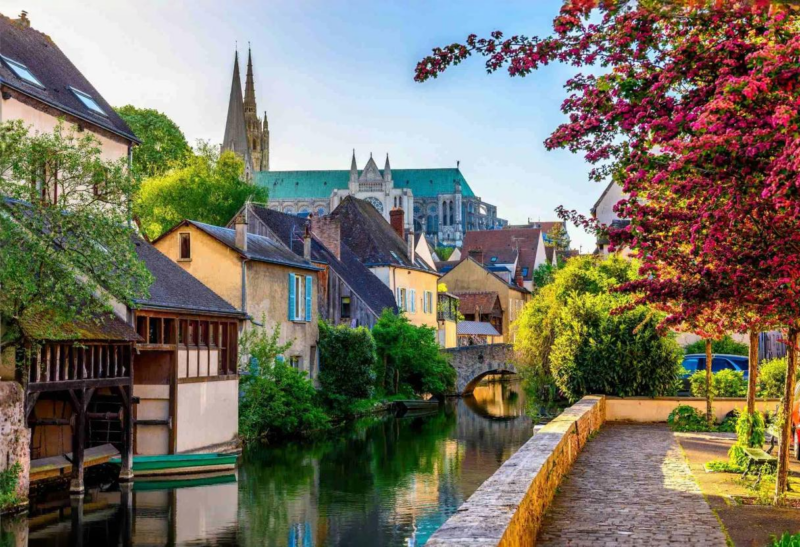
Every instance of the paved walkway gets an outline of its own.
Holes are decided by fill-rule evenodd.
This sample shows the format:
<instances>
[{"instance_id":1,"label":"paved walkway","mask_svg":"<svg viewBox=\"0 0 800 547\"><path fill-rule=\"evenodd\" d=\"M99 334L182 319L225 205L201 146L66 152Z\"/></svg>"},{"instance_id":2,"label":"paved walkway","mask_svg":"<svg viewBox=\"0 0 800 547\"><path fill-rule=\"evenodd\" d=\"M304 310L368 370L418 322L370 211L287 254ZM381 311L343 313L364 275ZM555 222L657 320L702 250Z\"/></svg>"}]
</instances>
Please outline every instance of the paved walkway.
<instances>
[{"instance_id":1,"label":"paved walkway","mask_svg":"<svg viewBox=\"0 0 800 547\"><path fill-rule=\"evenodd\" d=\"M546 516L536 545L580 546L633 545L685 546L690 545L725 546L725 538L718 521L705 500L682 452L671 431L663 425L605 425L597 437L587 444L562 484Z\"/></svg>"}]
</instances>

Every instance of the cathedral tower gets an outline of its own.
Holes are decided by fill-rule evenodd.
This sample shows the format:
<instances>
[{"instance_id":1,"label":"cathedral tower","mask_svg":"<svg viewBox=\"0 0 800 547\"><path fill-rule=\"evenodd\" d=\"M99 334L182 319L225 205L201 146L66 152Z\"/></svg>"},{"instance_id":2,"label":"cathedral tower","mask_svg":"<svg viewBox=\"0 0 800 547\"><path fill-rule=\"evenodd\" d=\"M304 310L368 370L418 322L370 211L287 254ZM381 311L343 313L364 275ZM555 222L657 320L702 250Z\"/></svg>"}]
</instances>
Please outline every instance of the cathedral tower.
<instances>
[{"instance_id":1,"label":"cathedral tower","mask_svg":"<svg viewBox=\"0 0 800 547\"><path fill-rule=\"evenodd\" d=\"M252 58L250 50L248 50L248 64L246 78L244 98L244 112L247 136L254 168L257 171L269 171L269 132L266 112L265 111L263 121L257 117L257 108L254 84Z\"/></svg>"}]
</instances>

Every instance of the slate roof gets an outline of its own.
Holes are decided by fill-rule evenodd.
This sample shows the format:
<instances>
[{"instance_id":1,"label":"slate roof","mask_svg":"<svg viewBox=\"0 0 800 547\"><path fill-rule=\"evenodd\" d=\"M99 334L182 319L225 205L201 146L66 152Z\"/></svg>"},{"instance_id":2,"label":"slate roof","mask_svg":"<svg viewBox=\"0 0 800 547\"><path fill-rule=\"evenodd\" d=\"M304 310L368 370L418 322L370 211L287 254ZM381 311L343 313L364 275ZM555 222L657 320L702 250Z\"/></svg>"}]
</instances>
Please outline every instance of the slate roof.
<instances>
[{"instance_id":1,"label":"slate roof","mask_svg":"<svg viewBox=\"0 0 800 547\"><path fill-rule=\"evenodd\" d=\"M396 302L392 291L365 266L345 243L340 244L340 260L316 238L312 236L311 253L311 261L327 264L378 316L387 308L397 312ZM254 204L250 209L260 220L264 222L277 237L298 256L303 255L303 238L305 231L306 219L265 208Z\"/></svg>"},{"instance_id":2,"label":"slate roof","mask_svg":"<svg viewBox=\"0 0 800 547\"><path fill-rule=\"evenodd\" d=\"M384 218L371 204L348 195L330 215L341 220L341 239L353 252L365 266L383 266L390 265L419 270L437 274L421 258L417 257L413 265L407 252L407 245Z\"/></svg>"},{"instance_id":3,"label":"slate roof","mask_svg":"<svg viewBox=\"0 0 800 547\"><path fill-rule=\"evenodd\" d=\"M473 321L460 321L457 325L457 335L461 336L466 335L500 336L500 334L490 323Z\"/></svg>"},{"instance_id":4,"label":"slate roof","mask_svg":"<svg viewBox=\"0 0 800 547\"><path fill-rule=\"evenodd\" d=\"M519 248L519 265L523 270L523 280L532 280L535 261L541 234L541 230L532 228L520 228L512 229L473 231L466 232L462 246L462 258L469 257L469 250L481 248L483 253L483 263L488 266L496 263L509 264L515 261ZM492 261L492 257L497 257L497 261Z\"/></svg>"},{"instance_id":5,"label":"slate roof","mask_svg":"<svg viewBox=\"0 0 800 547\"><path fill-rule=\"evenodd\" d=\"M293 199L314 199L329 200L333 189L347 189L349 184L350 170L319 170L317 171L259 171L254 173L254 183L268 188L270 199L276 200ZM415 198L434 197L440 194L450 194L454 192L455 182L460 182L463 197L475 197L474 192L458 168L433 168L429 169L390 169L394 186L396 189L410 188ZM385 170L380 170L382 177ZM363 171L358 171L360 176Z\"/></svg>"},{"instance_id":6,"label":"slate roof","mask_svg":"<svg viewBox=\"0 0 800 547\"><path fill-rule=\"evenodd\" d=\"M143 261L155 280L149 290L150 294L148 298L135 301L136 307L141 308L172 309L186 311L238 316L245 317L245 315L227 302L198 280L147 242L137 237L134 241L136 251L139 259Z\"/></svg>"},{"instance_id":7,"label":"slate roof","mask_svg":"<svg viewBox=\"0 0 800 547\"><path fill-rule=\"evenodd\" d=\"M492 313L496 304L501 310L502 308L499 303L499 296L497 292L491 291L483 292L454 292L453 295L459 298L459 311L464 314L476 314L479 308L482 315Z\"/></svg>"},{"instance_id":8,"label":"slate roof","mask_svg":"<svg viewBox=\"0 0 800 547\"><path fill-rule=\"evenodd\" d=\"M27 336L34 340L66 341L70 340L93 341L137 342L142 340L133 328L113 313L98 314L94 319L74 321L58 324L50 317L40 314L34 317L26 317L20 320L20 326Z\"/></svg>"},{"instance_id":9,"label":"slate roof","mask_svg":"<svg viewBox=\"0 0 800 547\"><path fill-rule=\"evenodd\" d=\"M43 84L43 88L27 82L16 75L5 62L0 61L0 84L41 101L57 109L138 143L138 139L127 125L111 106L57 46L50 37L0 14L0 55L22 64ZM74 88L91 96L107 115L105 117L91 110L80 101L71 88Z\"/></svg>"},{"instance_id":10,"label":"slate roof","mask_svg":"<svg viewBox=\"0 0 800 547\"><path fill-rule=\"evenodd\" d=\"M247 251L243 252L235 245L235 229L216 226L189 220L183 222L193 225L250 260L281 265L315 271L320 270L301 256L297 255L279 241L263 236L252 234L247 234ZM184 223L182 223L169 231L173 231ZM167 235L163 234L159 239Z\"/></svg>"}]
</instances>

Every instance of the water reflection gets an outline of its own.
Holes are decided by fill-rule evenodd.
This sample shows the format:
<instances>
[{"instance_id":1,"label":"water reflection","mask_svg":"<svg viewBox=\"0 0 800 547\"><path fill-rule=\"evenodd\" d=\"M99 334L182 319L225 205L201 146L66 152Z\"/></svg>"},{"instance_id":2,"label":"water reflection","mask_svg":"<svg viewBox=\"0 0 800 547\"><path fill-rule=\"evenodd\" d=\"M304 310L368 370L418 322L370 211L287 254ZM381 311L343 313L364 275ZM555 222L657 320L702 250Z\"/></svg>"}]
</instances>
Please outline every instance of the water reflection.
<instances>
[{"instance_id":1,"label":"water reflection","mask_svg":"<svg viewBox=\"0 0 800 547\"><path fill-rule=\"evenodd\" d=\"M523 394L517 382L498 382L480 385L471 399L452 401L434 413L397 418L388 416L365 418L324 439L311 442L252 447L244 453L236 482L168 489L162 484L137 483L133 489L89 492L80 509L77 504L35 508L29 520L30 545L263 545L281 547L332 546L420 546L468 496L531 436L531 422L524 414ZM25 529L16 522L17 529L6 533L20 536Z\"/></svg>"}]
</instances>

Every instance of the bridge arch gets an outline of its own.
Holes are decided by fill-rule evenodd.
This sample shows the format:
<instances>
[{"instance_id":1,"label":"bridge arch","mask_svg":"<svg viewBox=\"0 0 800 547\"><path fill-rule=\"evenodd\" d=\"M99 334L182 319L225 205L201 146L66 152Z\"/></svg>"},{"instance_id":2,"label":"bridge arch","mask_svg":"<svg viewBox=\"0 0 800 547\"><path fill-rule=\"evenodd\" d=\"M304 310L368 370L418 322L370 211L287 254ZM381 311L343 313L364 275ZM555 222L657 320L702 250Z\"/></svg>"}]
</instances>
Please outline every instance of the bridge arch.
<instances>
[{"instance_id":1,"label":"bridge arch","mask_svg":"<svg viewBox=\"0 0 800 547\"><path fill-rule=\"evenodd\" d=\"M517 374L517 368L513 361L513 347L509 344L493 344L489 345L477 345L443 350L451 356L451 363L457 374L455 395L461 396L470 394L481 380L489 374Z\"/></svg>"}]
</instances>

